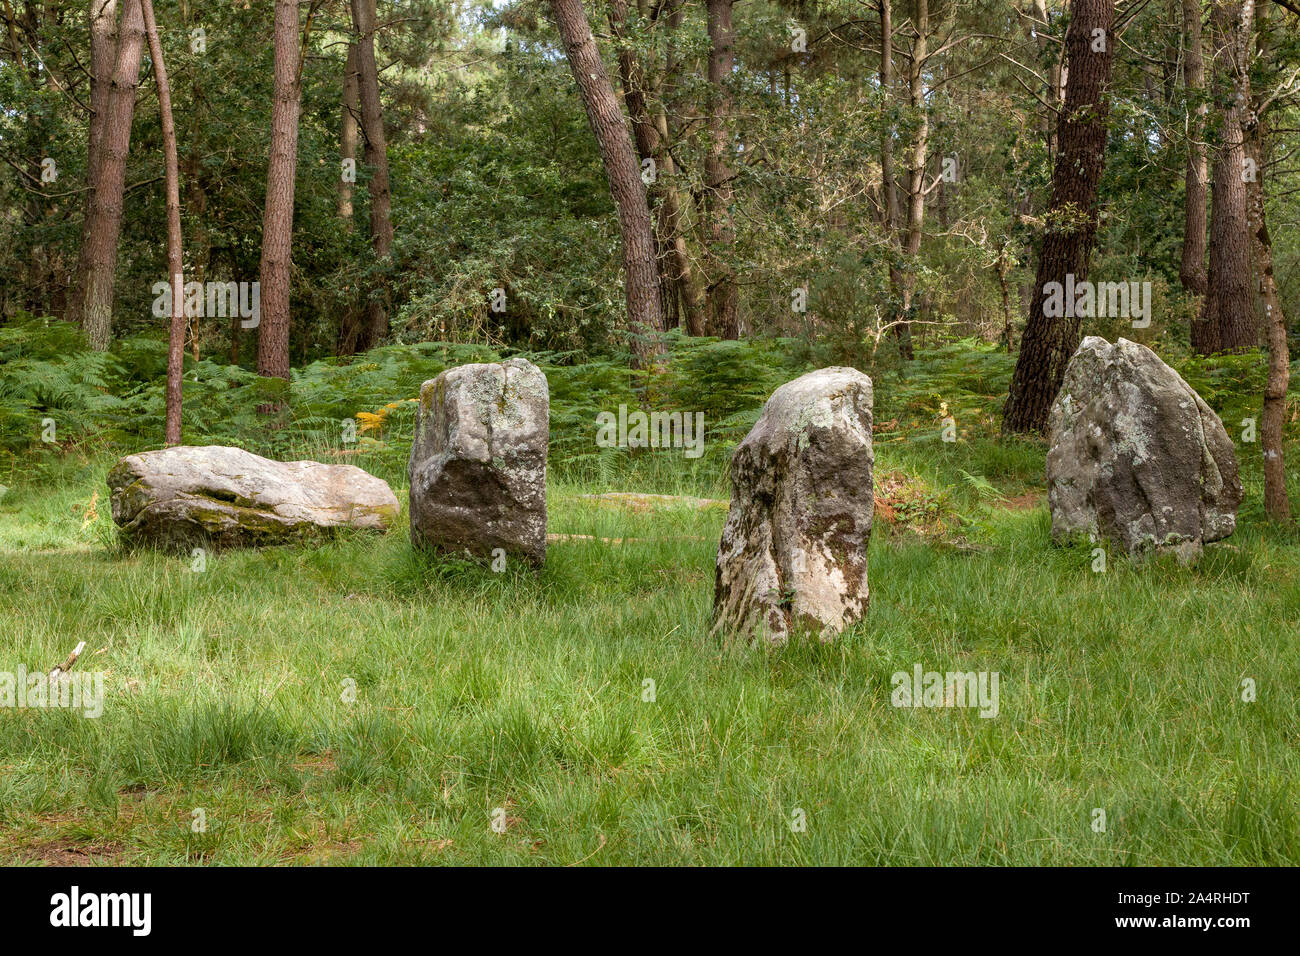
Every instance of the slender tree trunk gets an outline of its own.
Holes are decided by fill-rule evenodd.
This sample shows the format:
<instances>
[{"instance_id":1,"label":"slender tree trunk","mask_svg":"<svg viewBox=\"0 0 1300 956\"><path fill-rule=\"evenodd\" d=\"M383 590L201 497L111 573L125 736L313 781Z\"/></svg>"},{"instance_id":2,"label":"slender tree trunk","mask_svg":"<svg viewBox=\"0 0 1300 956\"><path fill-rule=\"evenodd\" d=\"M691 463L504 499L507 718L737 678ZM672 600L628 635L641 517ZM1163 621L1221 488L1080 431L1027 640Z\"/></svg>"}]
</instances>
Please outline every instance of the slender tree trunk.
<instances>
[{"instance_id":1,"label":"slender tree trunk","mask_svg":"<svg viewBox=\"0 0 1300 956\"><path fill-rule=\"evenodd\" d=\"M659 336L665 329L660 302L651 217L637 157L612 86L580 0L551 0L551 8L591 127L599 147L618 214L624 254L625 294L634 360L643 367L659 349Z\"/></svg>"},{"instance_id":2,"label":"slender tree trunk","mask_svg":"<svg viewBox=\"0 0 1300 956\"><path fill-rule=\"evenodd\" d=\"M663 188L657 173L659 142L658 130L652 119L647 101L647 68L636 55L627 36L629 9L628 0L610 0L608 14L611 34L615 45L620 84L623 90L623 98L631 124L634 144L643 169L647 159L654 165L655 174L647 184L647 201L656 224L660 221L663 198ZM673 287L666 274L669 248L661 229L655 228L656 263L660 292L661 308L667 313Z\"/></svg>"},{"instance_id":3,"label":"slender tree trunk","mask_svg":"<svg viewBox=\"0 0 1300 956\"><path fill-rule=\"evenodd\" d=\"M1058 136L1059 111L1064 102L1067 73L1067 65L1062 51L1057 50L1048 30L1050 17L1045 0L1033 0L1033 14L1036 24L1033 28L1033 34L1041 62L1045 64L1044 69L1046 83L1044 91L1046 103L1053 108L1042 112L1040 125L1050 160L1055 160L1059 149Z\"/></svg>"},{"instance_id":4,"label":"slender tree trunk","mask_svg":"<svg viewBox=\"0 0 1300 956\"><path fill-rule=\"evenodd\" d=\"M674 36L680 27L683 15L682 0L666 0L667 49L664 68L657 90L660 106L655 115L655 123L659 135L662 159L659 164L660 175L665 179L665 198L661 213L662 229L672 240L672 262L689 334L697 336L708 332L704 290L688 249L684 219L687 200L683 198L677 182L678 169L671 151L672 144L677 141L678 131L669 120L667 103L678 75L682 70L675 48Z\"/></svg>"},{"instance_id":5,"label":"slender tree trunk","mask_svg":"<svg viewBox=\"0 0 1300 956\"><path fill-rule=\"evenodd\" d=\"M1243 125L1248 98L1247 64L1255 1L1231 2L1216 1L1213 11L1215 34L1214 80L1217 100L1225 103L1213 167L1212 211L1206 295L1199 320L1192 327L1192 347L1200 354L1247 349L1258 345L1258 334L1251 289L1250 238Z\"/></svg>"},{"instance_id":6,"label":"slender tree trunk","mask_svg":"<svg viewBox=\"0 0 1300 956\"><path fill-rule=\"evenodd\" d=\"M1004 411L1003 428L1009 432L1044 431L1052 402L1061 387L1067 363L1080 341L1080 318L1045 314L1049 283L1065 284L1067 275L1084 282L1097 227L1097 191L1104 165L1109 107L1106 95L1117 39L1114 35L1114 0L1073 0L1071 21L1066 33L1067 78L1065 100L1058 123L1058 151L1052 179L1050 206L1040 252L1033 300Z\"/></svg>"},{"instance_id":7,"label":"slender tree trunk","mask_svg":"<svg viewBox=\"0 0 1300 956\"><path fill-rule=\"evenodd\" d=\"M881 128L882 216L886 234L890 243L889 275L891 295L894 306L889 312L890 322L898 320L901 307L904 279L897 253L898 233L901 216L895 168L893 106L894 88L892 0L879 0L879 15L882 41L879 72L883 119ZM910 335L906 342L895 333L902 353L905 344L910 350Z\"/></svg>"},{"instance_id":8,"label":"slender tree trunk","mask_svg":"<svg viewBox=\"0 0 1300 956\"><path fill-rule=\"evenodd\" d=\"M1002 335L1003 343L1008 353L1012 352L1014 346L1013 315L1010 298L1010 287L1008 282L1009 254L1010 239L1004 241L994 265L995 273L998 279L1001 297L1003 316L1003 331Z\"/></svg>"},{"instance_id":9,"label":"slender tree trunk","mask_svg":"<svg viewBox=\"0 0 1300 956\"><path fill-rule=\"evenodd\" d=\"M656 224L656 247L661 286L661 302L666 308L679 295L685 312L687 331L693 335L705 334L702 293L698 287L681 225L681 199L676 180L676 166L668 147L669 138L666 115L661 105L652 112L651 101L662 102L662 75L637 58L626 37L629 10L627 0L612 0L609 13L611 31L619 45L618 56L620 78L638 152L643 162L647 159L653 162L654 177L648 188L648 198ZM666 19L670 30L675 27L673 17L680 21L680 4L676 4Z\"/></svg>"},{"instance_id":10,"label":"slender tree trunk","mask_svg":"<svg viewBox=\"0 0 1300 956\"><path fill-rule=\"evenodd\" d=\"M354 174L356 169L361 112L357 60L357 43L353 42L349 44L344 74L341 117L340 156L342 160L351 160ZM358 308L348 304L341 318L336 351L340 355L353 355L358 351L363 335ZM354 231L354 183L344 179L341 172L336 214L343 220L344 229L350 233Z\"/></svg>"},{"instance_id":11,"label":"slender tree trunk","mask_svg":"<svg viewBox=\"0 0 1300 956\"><path fill-rule=\"evenodd\" d=\"M1264 496L1266 514L1275 522L1288 523L1291 519L1291 509L1287 493L1284 457L1284 435L1286 416L1286 398L1290 374L1286 319L1274 274L1271 241L1267 224L1263 178L1266 163L1267 119L1260 113L1265 107L1253 90L1244 131L1247 157L1253 161L1256 175L1247 182L1254 271L1257 278L1265 316L1265 333L1269 356L1269 363L1260 426L1260 437L1264 462L1265 491ZM1261 54L1266 56L1272 51L1261 44Z\"/></svg>"},{"instance_id":12,"label":"slender tree trunk","mask_svg":"<svg viewBox=\"0 0 1300 956\"><path fill-rule=\"evenodd\" d=\"M181 443L182 381L185 331L183 265L177 140L171 107L169 82L151 0L142 0L142 10L157 87L164 149L168 250L168 277L172 287L171 314L166 389L165 441L169 446Z\"/></svg>"},{"instance_id":13,"label":"slender tree trunk","mask_svg":"<svg viewBox=\"0 0 1300 956\"><path fill-rule=\"evenodd\" d=\"M1184 92L1192 106L1188 118L1184 234L1180 266L1180 281L1185 291L1203 297L1206 292L1207 159L1204 139L1207 105L1204 101L1205 87L1202 29L1203 0L1183 0L1182 11L1186 49L1184 64Z\"/></svg>"},{"instance_id":14,"label":"slender tree trunk","mask_svg":"<svg viewBox=\"0 0 1300 956\"><path fill-rule=\"evenodd\" d=\"M388 160L381 108L374 40L376 25L376 0L351 0L353 22L357 37L356 42L359 98L361 107L361 127L365 145L364 157L371 176L369 186L371 243L379 268L385 268L392 249L394 234L391 218L391 203ZM386 282L381 281L379 289L372 292L367 304L366 329L367 347L377 346L388 336L389 322L386 304Z\"/></svg>"},{"instance_id":15,"label":"slender tree trunk","mask_svg":"<svg viewBox=\"0 0 1300 956\"><path fill-rule=\"evenodd\" d=\"M288 379L290 374L289 337L294 191L299 118L301 104L299 24L296 0L275 0L273 103L272 107L270 153L263 224L262 253L260 268L260 322L258 338L257 368L259 375Z\"/></svg>"},{"instance_id":16,"label":"slender tree trunk","mask_svg":"<svg viewBox=\"0 0 1300 956\"><path fill-rule=\"evenodd\" d=\"M96 168L89 173L91 193L74 283L70 317L81 324L91 347L100 351L108 349L111 338L116 261L123 211L126 169L144 39L144 26L140 0L124 0L120 31L99 146Z\"/></svg>"},{"instance_id":17,"label":"slender tree trunk","mask_svg":"<svg viewBox=\"0 0 1300 956\"><path fill-rule=\"evenodd\" d=\"M916 38L913 42L908 67L909 104L916 126L908 156L907 216L905 230L901 240L904 262L898 300L900 311L895 328L901 357L907 361L914 357L911 326L908 320L916 278L916 262L923 233L925 200L926 196L925 176L928 157L929 117L924 78L930 28L928 0L914 0Z\"/></svg>"},{"instance_id":18,"label":"slender tree trunk","mask_svg":"<svg viewBox=\"0 0 1300 956\"><path fill-rule=\"evenodd\" d=\"M359 131L360 106L357 65L357 47L356 42L349 44L344 77L341 117L340 160L352 160L355 169ZM354 184L346 180L341 173L337 206L337 215L344 220L344 228L350 233L353 229L353 200Z\"/></svg>"},{"instance_id":19,"label":"slender tree trunk","mask_svg":"<svg viewBox=\"0 0 1300 956\"><path fill-rule=\"evenodd\" d=\"M208 277L212 258L212 245L207 226L207 197L202 159L204 145L203 134L207 124L203 116L203 104L205 99L200 81L201 70L192 70L190 91L193 114L191 118L191 139L181 167L186 177L185 205L190 209L194 226L190 260L193 264L191 280L202 285ZM191 347L191 354L195 363L200 360L200 336L202 315L198 313L188 318L188 337ZM181 26L188 32L191 22L188 2L180 0Z\"/></svg>"},{"instance_id":20,"label":"slender tree trunk","mask_svg":"<svg viewBox=\"0 0 1300 956\"><path fill-rule=\"evenodd\" d=\"M735 63L732 18L733 0L706 0L707 27L710 43L707 65L709 104L707 120L708 148L704 161L705 183L703 213L710 277L706 293L711 332L725 339L738 339L740 335L738 304L739 297L735 271L731 263L735 236L730 207L733 201L732 172L728 158L731 147L731 119L733 104L730 82Z\"/></svg>"},{"instance_id":21,"label":"slender tree trunk","mask_svg":"<svg viewBox=\"0 0 1300 956\"><path fill-rule=\"evenodd\" d=\"M241 318L237 309L235 313L231 318L230 327L230 341L229 364L236 366L240 365L241 357Z\"/></svg>"},{"instance_id":22,"label":"slender tree trunk","mask_svg":"<svg viewBox=\"0 0 1300 956\"><path fill-rule=\"evenodd\" d=\"M1261 420L1260 435L1264 460L1265 496L1265 509L1271 519L1280 522L1290 521L1291 513L1287 492L1284 459L1284 430L1286 414L1286 396L1289 383L1289 355L1286 320L1273 271L1271 244L1264 208L1262 189L1259 185L1251 185L1255 270L1259 280L1266 321L1266 335L1269 353L1269 364Z\"/></svg>"}]
</instances>

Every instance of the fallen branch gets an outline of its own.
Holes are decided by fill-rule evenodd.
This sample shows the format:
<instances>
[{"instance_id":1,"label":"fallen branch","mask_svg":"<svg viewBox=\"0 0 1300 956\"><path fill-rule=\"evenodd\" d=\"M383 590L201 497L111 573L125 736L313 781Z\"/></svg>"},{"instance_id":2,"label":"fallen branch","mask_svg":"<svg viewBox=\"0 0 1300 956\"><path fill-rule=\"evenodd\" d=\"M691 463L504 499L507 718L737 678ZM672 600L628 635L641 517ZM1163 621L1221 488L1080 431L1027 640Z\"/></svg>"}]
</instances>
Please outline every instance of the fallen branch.
<instances>
[{"instance_id":1,"label":"fallen branch","mask_svg":"<svg viewBox=\"0 0 1300 956\"><path fill-rule=\"evenodd\" d=\"M51 679L55 678L61 673L66 673L73 667L86 646L85 642L83 641L78 643L76 647L66 659L63 663L57 666L48 674Z\"/></svg>"}]
</instances>

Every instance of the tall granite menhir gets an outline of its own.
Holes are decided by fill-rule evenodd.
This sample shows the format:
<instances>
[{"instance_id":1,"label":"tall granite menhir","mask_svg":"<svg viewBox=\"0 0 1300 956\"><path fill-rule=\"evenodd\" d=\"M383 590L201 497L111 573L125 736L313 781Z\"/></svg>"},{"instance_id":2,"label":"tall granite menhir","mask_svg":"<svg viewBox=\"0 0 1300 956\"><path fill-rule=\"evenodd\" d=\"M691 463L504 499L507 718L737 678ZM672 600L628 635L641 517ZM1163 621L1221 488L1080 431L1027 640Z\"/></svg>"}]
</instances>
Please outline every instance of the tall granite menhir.
<instances>
[{"instance_id":1,"label":"tall granite menhir","mask_svg":"<svg viewBox=\"0 0 1300 956\"><path fill-rule=\"evenodd\" d=\"M808 631L827 641L864 614L869 601L867 552L873 516L872 382L855 369L835 367L809 373L778 388L767 401L760 418L733 455L730 471L732 490L730 510L718 550L715 581L715 629L781 645L794 632Z\"/></svg>"},{"instance_id":2,"label":"tall granite menhir","mask_svg":"<svg viewBox=\"0 0 1300 956\"><path fill-rule=\"evenodd\" d=\"M1243 493L1233 446L1219 417L1181 377L1148 348L1121 338L1113 345L1096 336L1088 336L1070 360L1062 388L1050 413L1050 445L1046 468L1053 538L1059 541L1080 533L1112 539L1134 557L1167 550L1184 561L1196 558L1204 545L1232 534Z\"/></svg>"},{"instance_id":3,"label":"tall granite menhir","mask_svg":"<svg viewBox=\"0 0 1300 956\"><path fill-rule=\"evenodd\" d=\"M422 386L409 465L411 539L415 547L432 552L489 558L497 548L539 567L546 554L546 469L549 435L549 393L545 375L531 362L518 358L499 363L466 365L446 370Z\"/></svg>"}]
</instances>

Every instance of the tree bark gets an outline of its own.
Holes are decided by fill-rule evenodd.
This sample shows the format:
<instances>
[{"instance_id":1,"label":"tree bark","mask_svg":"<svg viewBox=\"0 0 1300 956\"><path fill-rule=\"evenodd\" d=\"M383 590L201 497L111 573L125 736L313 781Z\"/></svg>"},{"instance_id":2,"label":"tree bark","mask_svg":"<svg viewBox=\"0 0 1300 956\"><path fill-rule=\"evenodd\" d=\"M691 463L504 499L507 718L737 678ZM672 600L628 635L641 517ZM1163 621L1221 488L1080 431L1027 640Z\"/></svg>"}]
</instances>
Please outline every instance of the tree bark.
<instances>
[{"instance_id":1,"label":"tree bark","mask_svg":"<svg viewBox=\"0 0 1300 956\"><path fill-rule=\"evenodd\" d=\"M357 60L357 45L355 41L349 44L343 81L340 144L340 160L352 160L354 174L357 163L361 112ZM366 331L361 327L361 308L348 303L341 317L336 348L337 355L349 356L357 353ZM350 234L354 229L354 182L348 182L342 176L342 163L336 213L343 221L343 227Z\"/></svg>"},{"instance_id":2,"label":"tree bark","mask_svg":"<svg viewBox=\"0 0 1300 956\"><path fill-rule=\"evenodd\" d=\"M117 35L117 0L90 0L89 11L91 50L90 59L91 95L91 112L88 141L87 184L89 188L86 195L82 240L83 246L86 240L85 229L89 226L91 204L101 163L103 132L107 122L116 55Z\"/></svg>"},{"instance_id":3,"label":"tree bark","mask_svg":"<svg viewBox=\"0 0 1300 956\"><path fill-rule=\"evenodd\" d=\"M901 304L904 279L896 254L897 236L901 217L895 169L893 112L892 103L894 92L892 0L879 0L879 13L881 33L880 80L883 120L881 126L882 217L890 245L889 275L891 296L895 304ZM910 334L905 341L896 334L901 355L911 348ZM890 308L890 322L898 319L899 308Z\"/></svg>"},{"instance_id":4,"label":"tree bark","mask_svg":"<svg viewBox=\"0 0 1300 956\"><path fill-rule=\"evenodd\" d=\"M624 255L625 295L634 360L639 367L648 364L659 349L659 336L665 329L659 296L654 241L649 207L637 157L615 94L580 0L551 0L551 8L591 127L598 144L618 214Z\"/></svg>"},{"instance_id":5,"label":"tree bark","mask_svg":"<svg viewBox=\"0 0 1300 956\"><path fill-rule=\"evenodd\" d=\"M383 124L374 41L376 26L376 0L351 0L353 24L357 37L355 43L357 54L358 88L361 110L361 128L365 143L364 158L370 172L369 188L371 241L373 251L381 269L386 267L395 237L391 219L391 201L386 139ZM386 283L381 280L378 289L372 290L366 306L366 348L378 345L388 336L389 324L386 302Z\"/></svg>"},{"instance_id":6,"label":"tree bark","mask_svg":"<svg viewBox=\"0 0 1300 956\"><path fill-rule=\"evenodd\" d=\"M660 219L664 233L671 237L671 260L689 334L697 336L707 334L707 319L702 285L688 248L684 219L686 204L678 185L678 167L670 149L677 140L675 125L669 122L666 103L672 78L680 72L681 66L677 59L673 37L682 22L682 0L666 0L667 48L663 73L656 88L660 104L655 114L655 124L659 134L661 155L659 170L665 184L665 200L660 212Z\"/></svg>"},{"instance_id":7,"label":"tree bark","mask_svg":"<svg viewBox=\"0 0 1300 956\"><path fill-rule=\"evenodd\" d=\"M108 349L111 338L116 261L123 209L127 160L144 42L144 26L140 0L124 0L121 25L101 136L98 148L97 170L90 171L89 180L92 187L74 285L69 317L83 326L90 348L101 351Z\"/></svg>"},{"instance_id":8,"label":"tree bark","mask_svg":"<svg viewBox=\"0 0 1300 956\"><path fill-rule=\"evenodd\" d=\"M1205 124L1208 107L1204 101L1205 87L1202 28L1203 0L1183 0L1182 11L1186 50L1184 64L1184 91L1189 103L1195 102L1188 116L1184 233L1180 266L1180 281L1185 291L1203 297L1206 292L1207 158L1205 142Z\"/></svg>"},{"instance_id":9,"label":"tree bark","mask_svg":"<svg viewBox=\"0 0 1300 956\"><path fill-rule=\"evenodd\" d=\"M340 143L340 160L351 159L355 168L359 131L360 104L358 84L357 57L357 43L349 43L343 85ZM337 215L344 220L344 228L350 233L353 229L353 200L354 184L345 180L341 171L337 209Z\"/></svg>"},{"instance_id":10,"label":"tree bark","mask_svg":"<svg viewBox=\"0 0 1300 956\"><path fill-rule=\"evenodd\" d=\"M295 0L275 0L273 103L271 121L271 138L264 212L260 280L260 322L258 338L257 368L259 375L289 379L290 295L295 176L299 118L301 104L299 19Z\"/></svg>"},{"instance_id":11,"label":"tree bark","mask_svg":"<svg viewBox=\"0 0 1300 956\"><path fill-rule=\"evenodd\" d=\"M191 135L187 151L181 162L181 169L185 174L185 204L191 211L194 229L190 246L191 280L202 285L208 276L212 258L212 243L208 230L206 176L202 163L204 147L204 132L207 126L203 113L205 98L200 79L202 71L192 69L190 91L192 104ZM193 361L200 361L200 336L202 315L196 314L187 318L187 333ZM187 0L180 0L180 22L183 30L188 31L192 21Z\"/></svg>"},{"instance_id":12,"label":"tree bark","mask_svg":"<svg viewBox=\"0 0 1300 956\"><path fill-rule=\"evenodd\" d=\"M930 28L928 0L915 0L915 38L912 45L908 66L909 106L916 120L916 128L908 154L907 212L905 229L900 242L904 260L895 294L899 310L895 320L898 324L894 327L901 357L906 361L914 358L911 324L908 320L916 278L915 268L923 233L925 199L926 195L925 176L928 157L929 119L924 77Z\"/></svg>"},{"instance_id":13,"label":"tree bark","mask_svg":"<svg viewBox=\"0 0 1300 956\"><path fill-rule=\"evenodd\" d=\"M1192 347L1199 354L1248 349L1258 345L1258 330L1254 313L1251 287L1250 241L1243 122L1249 94L1247 64L1255 1L1233 2L1216 1L1213 11L1215 54L1214 63L1216 98L1227 105L1223 108L1217 148L1214 153L1212 207L1206 294L1199 320L1192 325Z\"/></svg>"},{"instance_id":14,"label":"tree bark","mask_svg":"<svg viewBox=\"0 0 1300 956\"><path fill-rule=\"evenodd\" d=\"M648 200L655 218L657 259L664 307L675 296L680 297L689 335L706 334L702 292L698 286L681 224L682 202L676 179L676 164L668 147L669 135L666 113L662 106L662 74L638 60L626 39L627 21L629 10L627 0L612 0L609 15L611 31L619 45L618 58L620 78L638 152L642 160L649 159L654 163L655 177L648 190ZM671 31L680 21L680 2L674 2L668 10L667 25ZM651 99L661 104L652 112Z\"/></svg>"},{"instance_id":15,"label":"tree bark","mask_svg":"<svg viewBox=\"0 0 1300 956\"><path fill-rule=\"evenodd\" d=\"M1267 224L1263 178L1266 156L1267 123L1259 96L1252 91L1244 132L1247 157L1254 161L1256 174L1253 180L1247 182L1250 225L1254 266L1265 316L1265 335L1268 348L1269 361L1260 426L1260 438L1264 464L1264 499L1266 514L1276 523L1290 523L1291 509L1287 493L1284 457L1284 435L1286 416L1286 397L1290 375L1286 317L1282 305L1274 273L1271 240Z\"/></svg>"},{"instance_id":16,"label":"tree bark","mask_svg":"<svg viewBox=\"0 0 1300 956\"><path fill-rule=\"evenodd\" d=\"M1074 0L1066 39L1067 75L1065 101L1058 121L1058 151L1052 178L1049 212L1040 250L1034 295L1004 411L1003 428L1009 432L1044 431L1050 409L1063 380L1066 366L1080 340L1081 319L1045 315L1048 283L1065 283L1068 274L1084 282L1097 228L1097 190L1104 166L1109 107L1106 95L1117 39L1114 35L1114 0ZM1104 41L1097 50L1098 36Z\"/></svg>"},{"instance_id":17,"label":"tree bark","mask_svg":"<svg viewBox=\"0 0 1300 956\"><path fill-rule=\"evenodd\" d=\"M732 171L727 157L731 149L731 120L733 100L729 84L735 61L732 19L733 0L706 0L707 29L710 42L707 64L709 103L707 121L708 147L704 162L705 188L702 209L710 275L706 293L710 332L724 339L738 339L740 335L738 308L738 289L734 267L731 262L735 237L730 208L733 202Z\"/></svg>"},{"instance_id":18,"label":"tree bark","mask_svg":"<svg viewBox=\"0 0 1300 956\"><path fill-rule=\"evenodd\" d=\"M1049 157L1055 161L1059 150L1059 111L1064 105L1068 80L1069 65L1066 50L1063 46L1052 56L1052 43L1046 31L1050 17L1045 0L1035 0L1035 12L1044 24L1044 29L1039 36L1039 51L1045 51L1052 60L1048 73L1050 103L1057 111L1057 123L1052 123L1052 116L1045 114L1044 119L1048 132L1046 141Z\"/></svg>"},{"instance_id":19,"label":"tree bark","mask_svg":"<svg viewBox=\"0 0 1300 956\"><path fill-rule=\"evenodd\" d=\"M879 0L879 13L882 42L879 73L882 102L881 143L882 190L882 212L883 224L890 236L894 235L899 219L899 206L895 179L892 110L890 105L893 93L893 43L892 0Z\"/></svg>"},{"instance_id":20,"label":"tree bark","mask_svg":"<svg viewBox=\"0 0 1300 956\"><path fill-rule=\"evenodd\" d=\"M182 435L182 381L185 331L183 262L179 188L178 148L170 97L170 87L151 0L142 0L142 10L157 87L164 151L168 249L168 280L172 286L169 344L166 385L165 440L166 445L180 444Z\"/></svg>"}]
</instances>

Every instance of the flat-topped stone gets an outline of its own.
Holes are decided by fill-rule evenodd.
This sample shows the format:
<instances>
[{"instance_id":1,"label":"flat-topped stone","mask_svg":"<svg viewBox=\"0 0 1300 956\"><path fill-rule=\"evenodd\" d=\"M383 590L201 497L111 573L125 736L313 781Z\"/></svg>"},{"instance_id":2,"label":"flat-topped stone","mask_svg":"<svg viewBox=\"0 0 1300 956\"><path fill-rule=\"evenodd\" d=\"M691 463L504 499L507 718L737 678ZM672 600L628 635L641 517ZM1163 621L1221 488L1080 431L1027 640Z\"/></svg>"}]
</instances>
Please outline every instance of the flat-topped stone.
<instances>
[{"instance_id":1,"label":"flat-topped stone","mask_svg":"<svg viewBox=\"0 0 1300 956\"><path fill-rule=\"evenodd\" d=\"M549 391L544 373L529 361L516 357L501 363L471 364L449 369L422 386L409 465L411 538L415 547L432 552L490 558L498 548L535 566L543 563L546 551L546 473L549 438Z\"/></svg>"},{"instance_id":2,"label":"flat-topped stone","mask_svg":"<svg viewBox=\"0 0 1300 956\"><path fill-rule=\"evenodd\" d=\"M385 532L398 515L399 503L387 483L355 466L304 461L282 462L267 459L233 446L176 446L123 457L108 473L112 516L126 542L179 550L197 545L224 548L282 544L349 528Z\"/></svg>"}]
</instances>

